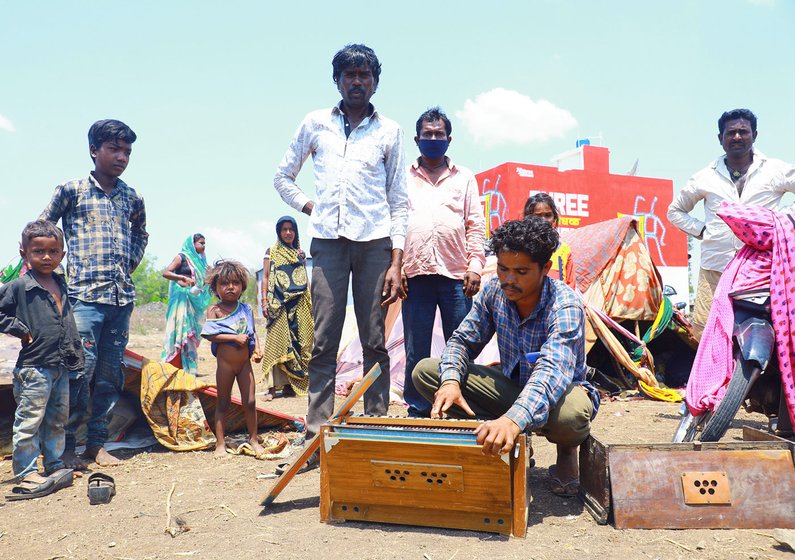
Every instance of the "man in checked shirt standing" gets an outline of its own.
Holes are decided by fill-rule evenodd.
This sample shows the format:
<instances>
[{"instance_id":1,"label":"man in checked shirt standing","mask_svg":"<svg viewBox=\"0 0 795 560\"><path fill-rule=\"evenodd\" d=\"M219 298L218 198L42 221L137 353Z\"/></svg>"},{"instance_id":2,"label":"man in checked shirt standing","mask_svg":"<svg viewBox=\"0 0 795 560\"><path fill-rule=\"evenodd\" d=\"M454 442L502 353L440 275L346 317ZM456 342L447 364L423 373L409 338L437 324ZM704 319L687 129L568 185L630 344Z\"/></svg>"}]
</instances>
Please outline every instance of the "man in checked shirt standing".
<instances>
[{"instance_id":1,"label":"man in checked shirt standing","mask_svg":"<svg viewBox=\"0 0 795 560\"><path fill-rule=\"evenodd\" d=\"M585 380L584 310L581 302L572 290L562 282L548 277L552 256L559 243L559 235L550 223L533 216L521 221L509 221L493 233L490 244L497 257L497 277L488 281L473 302L472 309L449 340L440 360L430 358L420 361L413 373L413 381L419 392L432 403L431 417L438 417L443 414L460 417L474 416L488 420L475 430L485 454L498 455L511 451L516 437L523 431L539 433L557 445L557 462L550 470L552 492L565 497L577 495L579 484L577 448L589 435L591 421L599 406L599 393ZM474 365L473 361L496 332L501 362L497 367ZM526 359L526 353L539 353L534 365Z\"/></svg>"},{"instance_id":2,"label":"man in checked shirt standing","mask_svg":"<svg viewBox=\"0 0 795 560\"><path fill-rule=\"evenodd\" d=\"M335 107L311 112L304 118L278 168L274 180L275 188L285 202L295 209L310 215L313 234L310 250L313 260L311 290L315 328L314 346L309 366L309 400L307 418L307 437L311 439L333 412L336 361L346 309L348 286L352 282L354 307L363 354L365 372L378 362L383 372L364 396L365 413L375 415L385 415L389 402L389 357L385 345L384 326L386 307L404 295L401 283L401 269L408 214L402 129L396 123L376 111L370 100L379 83L381 65L374 51L365 45L351 44L338 51L332 60L333 78L342 99ZM316 200L311 200L295 182L303 164L311 156L313 160ZM316 454L309 461L302 471L318 467Z\"/></svg>"},{"instance_id":3,"label":"man in checked shirt standing","mask_svg":"<svg viewBox=\"0 0 795 560\"><path fill-rule=\"evenodd\" d=\"M85 351L85 371L70 372L70 411L66 429L66 442L63 460L67 468L83 469L87 466L86 461L94 461L101 466L115 465L121 462L105 449L110 412L118 400L123 385L122 358L127 343L130 316L134 305L135 289L131 275L143 258L148 239L144 201L136 192L119 178L126 168L136 136L128 126L118 120L102 120L93 124L88 132L89 151L95 167L87 178L71 181L56 187L53 198L39 218L57 223L61 219L68 249L68 292L75 320ZM75 455L75 433L89 412L86 447L83 457Z\"/></svg>"}]
</instances>

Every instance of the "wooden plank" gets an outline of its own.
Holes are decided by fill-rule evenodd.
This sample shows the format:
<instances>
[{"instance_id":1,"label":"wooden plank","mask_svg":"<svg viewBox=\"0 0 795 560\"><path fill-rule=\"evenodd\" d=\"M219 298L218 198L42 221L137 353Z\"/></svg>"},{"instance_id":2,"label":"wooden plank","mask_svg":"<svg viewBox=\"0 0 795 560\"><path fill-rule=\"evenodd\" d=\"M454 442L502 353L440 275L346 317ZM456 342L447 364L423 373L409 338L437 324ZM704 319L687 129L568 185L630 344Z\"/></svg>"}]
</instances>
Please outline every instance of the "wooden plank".
<instances>
[{"instance_id":1,"label":"wooden plank","mask_svg":"<svg viewBox=\"0 0 795 560\"><path fill-rule=\"evenodd\" d=\"M355 500L350 502L333 502L331 509L331 518L335 520L365 521L420 526L481 531L499 533L509 535L511 531L511 515L499 515L468 512L447 509L443 510L430 510L411 506L393 505L377 505L366 503L360 500Z\"/></svg>"},{"instance_id":2,"label":"wooden plank","mask_svg":"<svg viewBox=\"0 0 795 560\"><path fill-rule=\"evenodd\" d=\"M261 501L262 507L268 507L289 483L298 471L307 461L312 454L317 451L320 445L320 431L310 441L306 443L303 451L280 476L275 482L268 493ZM331 418L337 418L348 414L356 403L370 387L375 380L381 373L381 369L379 364L375 364L368 373L345 400Z\"/></svg>"},{"instance_id":3,"label":"wooden plank","mask_svg":"<svg viewBox=\"0 0 795 560\"><path fill-rule=\"evenodd\" d=\"M610 477L608 467L608 451L609 447L603 444L591 434L580 446L579 457L580 483L580 490L579 494L583 501L586 508L598 524L608 524L610 515Z\"/></svg>"},{"instance_id":4,"label":"wooden plank","mask_svg":"<svg viewBox=\"0 0 795 560\"><path fill-rule=\"evenodd\" d=\"M526 535L529 511L530 493L527 477L528 454L527 445L527 436L523 433L515 440L515 448L510 452L514 455L510 462L511 476L512 511L511 532L515 537L524 538Z\"/></svg>"},{"instance_id":5,"label":"wooden plank","mask_svg":"<svg viewBox=\"0 0 795 560\"><path fill-rule=\"evenodd\" d=\"M742 432L743 440L750 442L752 441L757 442L779 442L788 445L792 448L795 448L795 443L771 433L767 431L760 430L746 426L744 426Z\"/></svg>"},{"instance_id":6,"label":"wooden plank","mask_svg":"<svg viewBox=\"0 0 795 560\"><path fill-rule=\"evenodd\" d=\"M615 526L621 528L754 528L758 529L795 528L795 508L791 497L795 484L795 472L790 451L785 449L705 449L695 452L691 450L669 450L662 452L633 449L620 449L610 446L608 459ZM699 505L687 505L684 499L682 473L698 471L720 471L726 473L731 499L730 505L703 504Z\"/></svg>"}]
</instances>

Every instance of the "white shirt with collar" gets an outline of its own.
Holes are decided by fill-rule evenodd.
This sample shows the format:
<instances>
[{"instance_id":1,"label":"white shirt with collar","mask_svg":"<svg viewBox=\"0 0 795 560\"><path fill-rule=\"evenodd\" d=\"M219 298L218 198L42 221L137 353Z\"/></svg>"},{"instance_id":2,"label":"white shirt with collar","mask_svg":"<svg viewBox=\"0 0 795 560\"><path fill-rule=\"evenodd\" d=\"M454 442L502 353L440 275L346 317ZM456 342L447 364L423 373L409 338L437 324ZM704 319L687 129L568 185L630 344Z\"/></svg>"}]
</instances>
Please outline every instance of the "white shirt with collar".
<instances>
[{"instance_id":1,"label":"white shirt with collar","mask_svg":"<svg viewBox=\"0 0 795 560\"><path fill-rule=\"evenodd\" d=\"M295 182L303 164L311 154L313 161L316 198L310 222L314 237L325 239L345 238L355 241L368 241L388 237L392 240L392 249L404 249L408 212L408 202L404 160L403 133L397 123L381 115L374 110L346 138L344 127L345 120L339 104L332 108L311 112L304 118L278 167L274 180L274 187L284 201L299 212L311 200Z\"/></svg>"},{"instance_id":2,"label":"white shirt with collar","mask_svg":"<svg viewBox=\"0 0 795 560\"><path fill-rule=\"evenodd\" d=\"M669 206L667 217L672 224L691 236L698 237L705 225L701 250L701 268L721 272L743 245L721 218L716 214L722 201L730 201L749 206L758 206L775 210L786 192L795 192L795 166L777 159L769 158L754 148L752 164L747 172L746 181L741 196L732 180L723 156L692 176L686 185ZM689 215L699 201L703 201L705 216L704 221Z\"/></svg>"}]
</instances>

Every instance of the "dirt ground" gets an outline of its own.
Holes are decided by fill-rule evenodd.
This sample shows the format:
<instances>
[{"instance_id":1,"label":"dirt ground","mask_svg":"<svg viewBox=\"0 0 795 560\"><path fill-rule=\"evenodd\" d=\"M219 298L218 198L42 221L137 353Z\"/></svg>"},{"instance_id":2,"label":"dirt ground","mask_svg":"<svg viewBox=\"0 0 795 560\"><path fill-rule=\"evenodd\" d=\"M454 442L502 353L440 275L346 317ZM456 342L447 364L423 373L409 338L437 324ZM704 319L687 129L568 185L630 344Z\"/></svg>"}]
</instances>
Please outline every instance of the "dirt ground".
<instances>
[{"instance_id":1,"label":"dirt ground","mask_svg":"<svg viewBox=\"0 0 795 560\"><path fill-rule=\"evenodd\" d=\"M597 525L579 500L555 497L548 489L548 466L554 462L554 447L541 437L532 438L537 466L531 470L530 485L533 496L527 538L517 539L477 532L350 522L326 525L319 522L319 471L297 476L266 513L258 504L274 481L257 477L273 473L276 463L235 456L215 461L209 451L173 453L158 445L142 451L118 452L125 460L120 467L101 469L116 478L117 494L109 505L90 506L86 496L87 473L71 487L39 499L17 502L0 502L0 559L110 559L123 560L249 558L303 559L308 558L459 560L480 558L538 560L586 558L735 559L795 558L772 538L772 531L734 530L623 530ZM604 443L668 442L676 426L678 405L642 400L604 402L592 430ZM162 335L159 312L151 307L132 319L130 349L146 356L158 357ZM306 399L278 398L266 407L299 416L306 413ZM169 506L173 525L180 523L187 530L173 537L165 533L167 498L174 487ZM201 374L213 375L215 366L207 346L201 346ZM7 481L11 475L10 458L0 462L0 480ZM389 413L403 416L405 409L393 405ZM0 492L7 494L11 486L2 483ZM739 438L739 430L734 428L728 438Z\"/></svg>"}]
</instances>

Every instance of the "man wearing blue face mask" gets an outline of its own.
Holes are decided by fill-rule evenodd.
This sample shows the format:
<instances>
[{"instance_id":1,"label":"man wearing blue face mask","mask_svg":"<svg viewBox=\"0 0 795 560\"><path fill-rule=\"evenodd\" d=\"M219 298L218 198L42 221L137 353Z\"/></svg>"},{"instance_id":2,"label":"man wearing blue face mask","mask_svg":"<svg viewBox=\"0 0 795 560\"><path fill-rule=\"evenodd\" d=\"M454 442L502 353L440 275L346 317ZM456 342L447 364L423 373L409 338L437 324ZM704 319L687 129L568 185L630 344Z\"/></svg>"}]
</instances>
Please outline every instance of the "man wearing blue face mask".
<instances>
[{"instance_id":1,"label":"man wearing blue face mask","mask_svg":"<svg viewBox=\"0 0 795 560\"><path fill-rule=\"evenodd\" d=\"M445 154L451 141L452 124L445 114L438 106L424 112L417 121L415 141L421 154L408 168L407 179L409 202L409 218L403 263L403 286L408 295L402 305L406 359L404 398L409 406L409 416L430 416L431 404L422 397L412 384L411 373L421 359L430 357L433 328L437 307L441 317L444 336L448 339L469 311L472 297L478 292L484 261L485 221L475 177L469 169L455 165Z\"/></svg>"}]
</instances>

